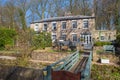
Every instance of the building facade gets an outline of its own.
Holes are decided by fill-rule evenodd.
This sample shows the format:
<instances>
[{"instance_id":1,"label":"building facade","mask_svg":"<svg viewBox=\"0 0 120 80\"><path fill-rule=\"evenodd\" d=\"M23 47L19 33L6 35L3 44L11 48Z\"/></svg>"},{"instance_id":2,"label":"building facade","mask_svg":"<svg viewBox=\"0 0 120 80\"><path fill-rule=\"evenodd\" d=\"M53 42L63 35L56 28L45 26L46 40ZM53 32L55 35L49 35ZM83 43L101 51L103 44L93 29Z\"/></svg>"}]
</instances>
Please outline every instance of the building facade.
<instances>
[{"instance_id":1,"label":"building facade","mask_svg":"<svg viewBox=\"0 0 120 80\"><path fill-rule=\"evenodd\" d=\"M37 32L40 32L45 31L51 33L51 37L53 42L56 40L61 41L65 41L69 40L76 43L88 44L93 42L94 40L107 41L114 40L116 37L115 38L116 32L115 30L96 30L95 27L95 17L93 16L83 16L79 15L77 16L71 16L57 17L45 19L38 21L32 22L30 26L30 28Z\"/></svg>"}]
</instances>

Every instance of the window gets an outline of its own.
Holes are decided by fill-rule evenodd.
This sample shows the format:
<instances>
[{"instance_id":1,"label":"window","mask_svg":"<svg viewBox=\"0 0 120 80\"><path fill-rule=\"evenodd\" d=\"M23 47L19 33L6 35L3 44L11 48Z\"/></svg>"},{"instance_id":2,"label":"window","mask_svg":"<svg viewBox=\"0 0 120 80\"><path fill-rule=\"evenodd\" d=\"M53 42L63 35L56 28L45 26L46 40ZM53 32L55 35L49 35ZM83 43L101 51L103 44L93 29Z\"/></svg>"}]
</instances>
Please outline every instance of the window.
<instances>
[{"instance_id":1,"label":"window","mask_svg":"<svg viewBox=\"0 0 120 80\"><path fill-rule=\"evenodd\" d=\"M73 37L73 41L77 41L77 34L73 34L72 37Z\"/></svg>"},{"instance_id":2,"label":"window","mask_svg":"<svg viewBox=\"0 0 120 80\"><path fill-rule=\"evenodd\" d=\"M56 35L52 35L52 40L55 40L56 39Z\"/></svg>"},{"instance_id":3,"label":"window","mask_svg":"<svg viewBox=\"0 0 120 80\"><path fill-rule=\"evenodd\" d=\"M66 34L65 34L61 36L62 41L63 40L66 40Z\"/></svg>"},{"instance_id":4,"label":"window","mask_svg":"<svg viewBox=\"0 0 120 80\"><path fill-rule=\"evenodd\" d=\"M83 22L83 27L84 29L88 29L88 19L84 19Z\"/></svg>"},{"instance_id":5,"label":"window","mask_svg":"<svg viewBox=\"0 0 120 80\"><path fill-rule=\"evenodd\" d=\"M55 41L57 37L55 34L51 36L52 42L56 42Z\"/></svg>"},{"instance_id":6,"label":"window","mask_svg":"<svg viewBox=\"0 0 120 80\"><path fill-rule=\"evenodd\" d=\"M38 24L35 24L35 26L38 26Z\"/></svg>"},{"instance_id":7,"label":"window","mask_svg":"<svg viewBox=\"0 0 120 80\"><path fill-rule=\"evenodd\" d=\"M39 31L39 25L37 24L35 24L34 31Z\"/></svg>"},{"instance_id":8,"label":"window","mask_svg":"<svg viewBox=\"0 0 120 80\"><path fill-rule=\"evenodd\" d=\"M75 28L77 28L77 21L72 21L72 26L73 30Z\"/></svg>"},{"instance_id":9,"label":"window","mask_svg":"<svg viewBox=\"0 0 120 80\"><path fill-rule=\"evenodd\" d=\"M47 24L44 24L43 31L47 31L47 26L48 28Z\"/></svg>"},{"instance_id":10,"label":"window","mask_svg":"<svg viewBox=\"0 0 120 80\"><path fill-rule=\"evenodd\" d=\"M52 23L52 30L56 30L57 28L56 27L56 23Z\"/></svg>"},{"instance_id":11,"label":"window","mask_svg":"<svg viewBox=\"0 0 120 80\"><path fill-rule=\"evenodd\" d=\"M66 22L62 22L62 29L66 29Z\"/></svg>"},{"instance_id":12,"label":"window","mask_svg":"<svg viewBox=\"0 0 120 80\"><path fill-rule=\"evenodd\" d=\"M105 36L101 36L100 38L101 40L105 40Z\"/></svg>"}]
</instances>

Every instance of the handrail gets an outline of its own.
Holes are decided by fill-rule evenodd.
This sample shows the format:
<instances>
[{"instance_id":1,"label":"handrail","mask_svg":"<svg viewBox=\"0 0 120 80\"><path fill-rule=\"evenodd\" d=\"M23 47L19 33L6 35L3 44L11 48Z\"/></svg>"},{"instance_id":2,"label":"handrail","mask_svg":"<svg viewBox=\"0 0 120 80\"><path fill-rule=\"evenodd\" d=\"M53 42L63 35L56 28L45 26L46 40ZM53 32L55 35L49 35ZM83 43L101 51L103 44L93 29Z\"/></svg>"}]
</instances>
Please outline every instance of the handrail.
<instances>
[{"instance_id":1,"label":"handrail","mask_svg":"<svg viewBox=\"0 0 120 80\"><path fill-rule=\"evenodd\" d=\"M57 71L62 70L69 71L74 65L75 64L78 62L79 58L79 52L78 51L74 52L73 54L71 54L67 57L61 60L57 61L57 62L50 65L43 69L44 75L44 80L51 80L52 78L52 71ZM80 71L81 76L80 80L89 80L90 79L91 69L91 62L92 56L92 52L91 50L89 56L82 56L84 57L88 57L87 60L86 64L84 65L85 67L81 70L83 71ZM63 62L63 64L57 65L62 62ZM56 68L54 67L57 66Z\"/></svg>"},{"instance_id":2,"label":"handrail","mask_svg":"<svg viewBox=\"0 0 120 80\"><path fill-rule=\"evenodd\" d=\"M43 69L43 72L44 72L44 80L51 80L51 70L59 70L63 68L63 70L70 70L70 68L68 68L68 69L66 68L66 64L69 64L70 62L69 62L70 60L72 61L73 59L75 59L74 57L77 57L76 59L78 59L79 56L79 51L74 52L73 54L71 54L67 57L62 59L62 60L60 60L50 65L49 65ZM64 63L57 67L57 68L54 69L53 67L55 67L58 64L62 62ZM75 63L71 64L74 65ZM77 56L76 55L77 55ZM72 59L72 60L71 59ZM77 62L77 61L76 62ZM69 66L70 67L70 66ZM72 66L71 67L72 67Z\"/></svg>"},{"instance_id":3,"label":"handrail","mask_svg":"<svg viewBox=\"0 0 120 80\"><path fill-rule=\"evenodd\" d=\"M81 72L81 77L82 75L81 80L89 80L90 79L91 71L91 65L92 55L92 51L90 51L90 54L87 62L86 65L85 69Z\"/></svg>"},{"instance_id":4,"label":"handrail","mask_svg":"<svg viewBox=\"0 0 120 80\"><path fill-rule=\"evenodd\" d=\"M68 57L64 58L61 60L57 61L57 62L50 65L52 67L53 67L58 64L62 62L64 63L63 66L65 65L67 61L68 61L74 56L76 56L74 55L78 53L78 51L77 51L75 52L74 53L69 55Z\"/></svg>"}]
</instances>

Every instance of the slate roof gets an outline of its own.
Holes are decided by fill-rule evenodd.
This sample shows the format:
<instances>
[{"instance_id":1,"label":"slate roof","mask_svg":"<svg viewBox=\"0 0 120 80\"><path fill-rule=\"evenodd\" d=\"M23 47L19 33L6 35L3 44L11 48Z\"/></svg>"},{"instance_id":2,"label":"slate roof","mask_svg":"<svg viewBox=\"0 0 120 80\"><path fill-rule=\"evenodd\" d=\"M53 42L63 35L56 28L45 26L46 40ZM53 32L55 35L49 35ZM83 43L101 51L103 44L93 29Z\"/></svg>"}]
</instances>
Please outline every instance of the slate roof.
<instances>
[{"instance_id":1,"label":"slate roof","mask_svg":"<svg viewBox=\"0 0 120 80\"><path fill-rule=\"evenodd\" d=\"M93 16L88 16L79 15L75 16L67 16L59 17L55 17L44 19L37 21L31 22L34 23L39 23L46 22L59 21L72 20L85 19L96 18Z\"/></svg>"}]
</instances>

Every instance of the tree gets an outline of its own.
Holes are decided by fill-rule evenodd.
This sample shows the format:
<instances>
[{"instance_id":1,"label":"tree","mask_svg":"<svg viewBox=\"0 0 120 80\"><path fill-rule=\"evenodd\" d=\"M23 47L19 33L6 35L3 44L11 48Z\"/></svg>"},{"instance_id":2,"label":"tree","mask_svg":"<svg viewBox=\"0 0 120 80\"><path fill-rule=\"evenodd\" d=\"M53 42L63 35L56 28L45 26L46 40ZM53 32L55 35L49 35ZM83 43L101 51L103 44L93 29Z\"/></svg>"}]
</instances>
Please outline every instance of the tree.
<instances>
[{"instance_id":1,"label":"tree","mask_svg":"<svg viewBox=\"0 0 120 80\"><path fill-rule=\"evenodd\" d=\"M35 1L31 1L31 8L30 6L31 13L34 13L34 15L35 15L40 18L37 19L41 19L45 18L45 14L47 10L48 2L48 0L37 0Z\"/></svg>"},{"instance_id":2,"label":"tree","mask_svg":"<svg viewBox=\"0 0 120 80\"><path fill-rule=\"evenodd\" d=\"M93 5L90 3L92 1L88 0L68 0L67 11L69 11L73 14L71 15L81 15L79 14L84 15L91 15L91 7L89 7Z\"/></svg>"},{"instance_id":3,"label":"tree","mask_svg":"<svg viewBox=\"0 0 120 80\"><path fill-rule=\"evenodd\" d=\"M118 24L119 14L120 16L119 11L119 4L120 4L119 0L94 0L94 9L96 17L96 26L99 27L103 26L107 26L106 29L107 27L110 31L111 27L112 29L114 25L115 27L116 28ZM113 25L111 25L112 23Z\"/></svg>"}]
</instances>

